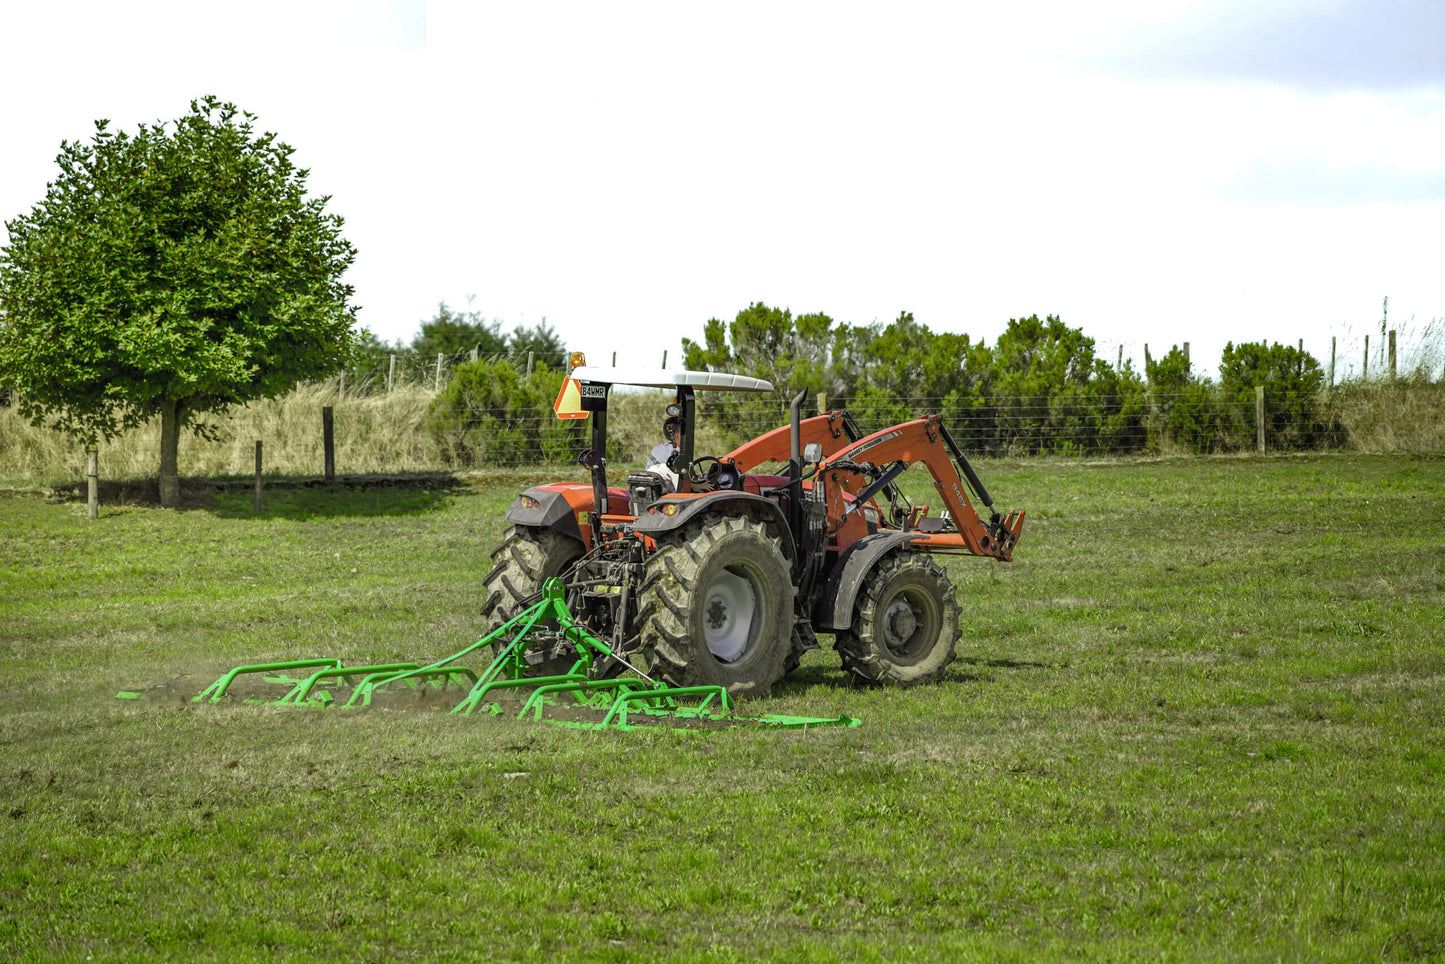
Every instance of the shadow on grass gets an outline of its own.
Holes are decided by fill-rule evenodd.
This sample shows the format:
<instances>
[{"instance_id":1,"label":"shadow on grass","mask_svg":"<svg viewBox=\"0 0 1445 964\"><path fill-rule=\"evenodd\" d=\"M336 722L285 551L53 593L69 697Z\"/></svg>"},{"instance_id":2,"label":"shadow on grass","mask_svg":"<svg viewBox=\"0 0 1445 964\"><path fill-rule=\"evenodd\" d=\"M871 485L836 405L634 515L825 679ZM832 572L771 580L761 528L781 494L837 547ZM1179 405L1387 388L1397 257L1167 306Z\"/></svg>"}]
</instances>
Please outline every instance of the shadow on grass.
<instances>
[{"instance_id":1,"label":"shadow on grass","mask_svg":"<svg viewBox=\"0 0 1445 964\"><path fill-rule=\"evenodd\" d=\"M960 659L959 662L973 666L1003 669L1056 669L1063 668L1062 664L1006 659L984 659L973 657Z\"/></svg>"},{"instance_id":2,"label":"shadow on grass","mask_svg":"<svg viewBox=\"0 0 1445 964\"><path fill-rule=\"evenodd\" d=\"M775 686L774 693L798 694L814 688L835 690L876 689L882 688L879 684L867 682L835 665L811 665L800 668L787 676ZM971 683L989 682L992 678L988 670L994 669L1013 670L1043 669L1054 670L1065 668L1059 664L1007 659L991 659L968 657L959 659L947 669L939 684Z\"/></svg>"},{"instance_id":3,"label":"shadow on grass","mask_svg":"<svg viewBox=\"0 0 1445 964\"><path fill-rule=\"evenodd\" d=\"M403 486L330 487L270 488L263 491L261 511L256 513L253 493L237 491L217 492L207 510L220 518L257 521L286 520L300 521L311 519L347 517L397 517L423 514L443 508L457 487L442 485L425 487Z\"/></svg>"}]
</instances>

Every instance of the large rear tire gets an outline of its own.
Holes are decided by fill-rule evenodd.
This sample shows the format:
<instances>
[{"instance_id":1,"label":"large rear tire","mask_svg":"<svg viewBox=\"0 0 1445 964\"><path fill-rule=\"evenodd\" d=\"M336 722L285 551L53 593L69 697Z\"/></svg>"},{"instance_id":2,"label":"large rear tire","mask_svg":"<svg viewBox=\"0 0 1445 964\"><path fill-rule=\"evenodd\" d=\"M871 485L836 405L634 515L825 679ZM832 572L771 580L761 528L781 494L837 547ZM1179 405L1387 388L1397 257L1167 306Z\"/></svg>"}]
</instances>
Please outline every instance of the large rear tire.
<instances>
[{"instance_id":1,"label":"large rear tire","mask_svg":"<svg viewBox=\"0 0 1445 964\"><path fill-rule=\"evenodd\" d=\"M762 697L782 677L791 648L795 591L788 563L762 523L742 517L711 516L683 530L678 537L659 546L648 561L637 614L642 651L653 675L672 685L723 685L733 697Z\"/></svg>"},{"instance_id":2,"label":"large rear tire","mask_svg":"<svg viewBox=\"0 0 1445 964\"><path fill-rule=\"evenodd\" d=\"M502 541L492 552L493 568L483 581L484 599L481 612L487 634L539 600L542 587L546 579L563 574L583 555L583 545L578 541L553 529L513 526L507 530ZM577 660L575 645L563 644L548 650L534 649L528 653L529 675L555 675L567 672ZM555 628L555 620L548 620L542 625L546 628ZM500 651L505 642L493 644L494 654Z\"/></svg>"},{"instance_id":3,"label":"large rear tire","mask_svg":"<svg viewBox=\"0 0 1445 964\"><path fill-rule=\"evenodd\" d=\"M844 668L866 682L906 686L939 680L955 657L954 649L958 634L958 608L953 587L941 567L918 552L902 552L883 558L865 578L855 608L851 630L837 635L835 643Z\"/></svg>"}]
</instances>

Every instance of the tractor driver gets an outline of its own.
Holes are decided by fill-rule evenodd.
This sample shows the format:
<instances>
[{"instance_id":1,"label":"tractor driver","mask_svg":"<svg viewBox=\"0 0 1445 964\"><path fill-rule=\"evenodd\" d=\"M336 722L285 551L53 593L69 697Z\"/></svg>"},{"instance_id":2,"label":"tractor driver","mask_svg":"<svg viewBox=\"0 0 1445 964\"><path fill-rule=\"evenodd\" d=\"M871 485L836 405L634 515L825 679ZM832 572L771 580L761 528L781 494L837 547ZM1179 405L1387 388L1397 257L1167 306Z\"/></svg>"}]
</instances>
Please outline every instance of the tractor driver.
<instances>
[{"instance_id":1,"label":"tractor driver","mask_svg":"<svg viewBox=\"0 0 1445 964\"><path fill-rule=\"evenodd\" d=\"M678 490L679 476L669 465L669 460L679 450L682 419L678 416L668 416L663 424L663 432L665 440L654 446L649 455L645 469L654 472L669 483L672 491Z\"/></svg>"}]
</instances>

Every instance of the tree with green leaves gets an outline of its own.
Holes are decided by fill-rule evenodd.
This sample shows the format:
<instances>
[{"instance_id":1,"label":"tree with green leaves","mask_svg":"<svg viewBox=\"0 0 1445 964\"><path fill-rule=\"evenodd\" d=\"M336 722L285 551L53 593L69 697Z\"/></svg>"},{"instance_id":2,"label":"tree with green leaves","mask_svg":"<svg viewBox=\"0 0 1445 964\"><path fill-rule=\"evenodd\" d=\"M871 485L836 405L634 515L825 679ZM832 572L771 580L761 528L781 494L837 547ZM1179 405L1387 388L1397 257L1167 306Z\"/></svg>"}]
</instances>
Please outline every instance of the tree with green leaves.
<instances>
[{"instance_id":1,"label":"tree with green leaves","mask_svg":"<svg viewBox=\"0 0 1445 964\"><path fill-rule=\"evenodd\" d=\"M978 407L984 403L981 391L990 370L990 354L982 342L975 345L967 334L932 332L926 324L917 322L912 312L904 311L885 328L878 322L864 328L853 328L851 341L857 346L852 356L857 373L848 403L857 417L871 427L910 419L923 411L941 413L951 429L958 427L958 439L965 445L976 429Z\"/></svg>"},{"instance_id":2,"label":"tree with green leaves","mask_svg":"<svg viewBox=\"0 0 1445 964\"><path fill-rule=\"evenodd\" d=\"M1264 417L1266 436L1273 447L1281 449L1307 449L1342 440L1341 429L1328 421L1320 411L1319 394L1325 378L1321 367L1312 355L1293 346L1278 343L1226 343L1219 367L1219 389L1222 398L1234 414L1236 444L1247 448L1256 438L1256 388L1265 387Z\"/></svg>"},{"instance_id":3,"label":"tree with green leaves","mask_svg":"<svg viewBox=\"0 0 1445 964\"><path fill-rule=\"evenodd\" d=\"M114 131L101 119L91 142L62 142L58 176L31 212L6 223L10 242L0 250L0 380L16 389L23 414L89 445L157 417L161 418L160 495L163 506L179 505L178 442L181 431L209 432L205 417L249 400L277 396L304 379L323 376L339 368L354 347L352 287L340 281L356 252L341 235L342 218L325 210L328 198L306 196L307 170L294 166L291 148L270 133L256 134L251 114L207 96L176 122L141 125L135 135Z\"/></svg>"},{"instance_id":4,"label":"tree with green leaves","mask_svg":"<svg viewBox=\"0 0 1445 964\"><path fill-rule=\"evenodd\" d=\"M1051 314L1042 320L1036 315L1011 320L993 348L993 371L988 390L995 400L996 424L995 444L1000 450L1030 452L1125 451L1145 446L1143 382L1130 368L1117 372L1095 353L1095 341Z\"/></svg>"},{"instance_id":5,"label":"tree with green leaves","mask_svg":"<svg viewBox=\"0 0 1445 964\"><path fill-rule=\"evenodd\" d=\"M425 362L440 354L455 358L475 350L479 357L510 354L515 365L524 366L529 352L533 354L534 361L558 369L565 367L568 354L565 341L545 319L532 326L517 324L510 334L503 332L501 319L485 320L478 310L457 311L444 301L439 303L436 314L422 323L406 351ZM402 349L399 344L396 349L387 349L375 364L368 366L372 375L384 375L388 360L385 355Z\"/></svg>"},{"instance_id":6,"label":"tree with green leaves","mask_svg":"<svg viewBox=\"0 0 1445 964\"><path fill-rule=\"evenodd\" d=\"M684 365L689 369L733 373L770 380L775 387L771 395L753 396L749 393L720 393L720 399L707 405L710 415L715 414L728 431L745 436L769 429L787 412L790 400L800 391L806 391L811 399L818 393L831 390L830 347L834 335L832 318L819 312L794 317L789 309L772 308L759 301L738 312L731 324L714 318L705 323L703 342L682 339Z\"/></svg>"},{"instance_id":7,"label":"tree with green leaves","mask_svg":"<svg viewBox=\"0 0 1445 964\"><path fill-rule=\"evenodd\" d=\"M1146 360L1145 372L1150 392L1151 426L1151 445L1156 448L1181 447L1195 453L1210 453L1223 445L1227 437L1225 420L1215 388L1209 380L1196 374L1187 355L1176 344L1162 358Z\"/></svg>"},{"instance_id":8,"label":"tree with green leaves","mask_svg":"<svg viewBox=\"0 0 1445 964\"><path fill-rule=\"evenodd\" d=\"M516 354L534 353L537 361L559 368L565 367L568 353L565 341L544 318L534 326L516 325L508 340L508 349Z\"/></svg>"},{"instance_id":9,"label":"tree with green leaves","mask_svg":"<svg viewBox=\"0 0 1445 964\"><path fill-rule=\"evenodd\" d=\"M424 358L438 354L455 355L475 349L481 354L488 355L508 351L508 336L501 331L501 321L497 319L487 322L478 311L458 311L451 308L444 301L439 303L437 312L432 318L422 322L418 333L411 342L410 349Z\"/></svg>"},{"instance_id":10,"label":"tree with green leaves","mask_svg":"<svg viewBox=\"0 0 1445 964\"><path fill-rule=\"evenodd\" d=\"M428 429L449 464L460 466L511 466L534 463L570 462L585 444L585 422L557 419L553 407L566 373L538 362L528 378L508 359L492 358L458 364L448 385L432 401L428 411ZM620 456L615 440L609 439L609 456Z\"/></svg>"}]
</instances>

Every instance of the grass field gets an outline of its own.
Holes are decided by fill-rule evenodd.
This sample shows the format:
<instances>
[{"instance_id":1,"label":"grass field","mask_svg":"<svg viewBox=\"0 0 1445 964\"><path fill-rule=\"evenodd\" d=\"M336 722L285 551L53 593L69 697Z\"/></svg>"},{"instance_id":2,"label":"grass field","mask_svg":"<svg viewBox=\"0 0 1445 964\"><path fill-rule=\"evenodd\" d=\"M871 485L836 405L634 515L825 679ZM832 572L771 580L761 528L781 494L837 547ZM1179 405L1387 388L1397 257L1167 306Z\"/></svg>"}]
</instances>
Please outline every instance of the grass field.
<instances>
[{"instance_id":1,"label":"grass field","mask_svg":"<svg viewBox=\"0 0 1445 964\"><path fill-rule=\"evenodd\" d=\"M109 505L90 523L82 505L0 497L0 959L28 960L213 959L781 960L1427 960L1445 957L1445 464L1437 457L1335 456L1082 463L1023 461L980 466L1001 507L1031 512L1013 564L950 560L964 617L959 656L944 684L905 691L852 689L828 646L750 711L862 717L853 731L594 732L417 710L333 711L115 700L115 691L169 685L194 693L237 662L317 655L369 662L445 656L477 635L477 588L519 478L465 490L275 491L259 518L243 494L185 513Z\"/></svg>"}]
</instances>

